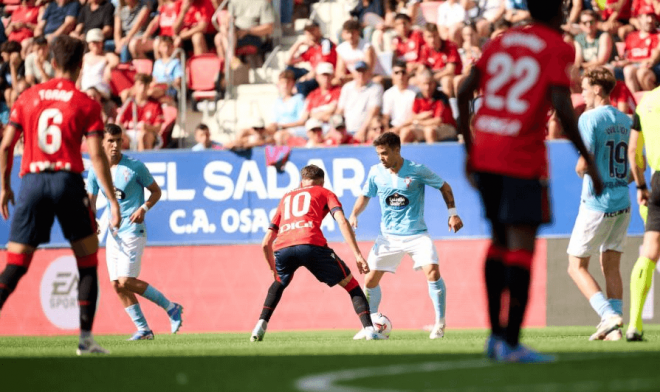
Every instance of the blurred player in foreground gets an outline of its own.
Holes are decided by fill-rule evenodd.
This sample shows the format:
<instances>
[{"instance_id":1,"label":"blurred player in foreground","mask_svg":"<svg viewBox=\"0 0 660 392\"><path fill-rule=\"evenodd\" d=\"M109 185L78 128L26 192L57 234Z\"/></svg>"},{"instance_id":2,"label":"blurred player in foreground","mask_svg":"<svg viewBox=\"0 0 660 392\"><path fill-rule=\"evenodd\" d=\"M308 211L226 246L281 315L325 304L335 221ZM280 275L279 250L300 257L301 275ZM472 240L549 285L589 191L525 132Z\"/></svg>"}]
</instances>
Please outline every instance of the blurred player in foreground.
<instances>
[{"instance_id":1,"label":"blurred player in foreground","mask_svg":"<svg viewBox=\"0 0 660 392\"><path fill-rule=\"evenodd\" d=\"M157 203L161 196L161 190L144 164L121 153L122 137L122 130L117 124L107 124L104 129L103 147L109 160L115 196L119 201L122 219L122 224L117 232L109 231L106 241L106 260L110 279L127 313L138 329L129 340L154 340L154 335L147 323L135 294L140 295L166 310L170 320L172 333L176 333L181 326L183 309L181 305L170 301L159 291L148 283L138 279L141 268L141 261L147 239L144 221L147 212ZM99 182L94 170L90 170L87 183L87 191L93 207L95 207L99 189ZM150 191L150 198L144 201L144 187Z\"/></svg>"},{"instance_id":2,"label":"blurred player in foreground","mask_svg":"<svg viewBox=\"0 0 660 392\"><path fill-rule=\"evenodd\" d=\"M620 268L620 262L631 217L631 205L628 186L630 177L628 158L628 145L631 129L631 118L610 104L609 96L616 82L613 74L605 68L597 67L586 71L582 80L582 93L588 110L578 119L579 130L588 150L593 156L603 178L605 189L599 197L594 194L592 180L586 173L587 169L586 160L581 156L576 166L576 172L583 180L580 208L567 250L569 257L569 274L582 293L588 300L601 319L596 331L588 340L619 340L623 337L620 329L623 325L623 289ZM605 279L607 298L603 293L600 287L588 270L590 257L600 249L600 263Z\"/></svg>"},{"instance_id":3,"label":"blurred player in foreground","mask_svg":"<svg viewBox=\"0 0 660 392\"><path fill-rule=\"evenodd\" d=\"M380 163L371 167L367 180L356 202L349 220L353 228L358 228L358 216L365 210L371 197L379 197L382 218L381 231L368 257L368 262L370 271L365 278L366 292L372 314L378 312L381 296L380 281L386 272L394 273L405 255L409 254L414 262L413 268L417 270L422 269L427 277L429 294L435 309L435 322L430 335L431 339L443 338L445 327L446 287L439 270L438 255L424 220L424 198L426 185L440 190L448 209L448 229L457 232L463 227L463 223L457 213L452 189L445 181L425 166L403 158L401 154L401 142L399 136L390 132L386 132L373 141ZM363 330L355 334L355 339L363 338Z\"/></svg>"},{"instance_id":4,"label":"blurred player in foreground","mask_svg":"<svg viewBox=\"0 0 660 392\"><path fill-rule=\"evenodd\" d=\"M23 177L7 246L7 266L0 276L0 309L29 267L34 253L39 245L50 241L51 228L56 216L60 224L64 236L70 243L76 259L79 273L78 296L80 311L80 336L77 354L109 353L94 341L91 332L98 298L97 257L98 243L96 224L81 174L84 170L81 152L82 137L86 135L89 154L93 167L99 175L99 182L109 196L112 228L118 228L120 223L119 207L113 191L108 162L102 147L103 124L100 105L74 87L82 66L85 44L78 39L62 36L56 38L51 45L52 64L56 74L54 79L26 90L13 106L9 125L5 130L0 147L0 167L2 187L0 195L3 219L9 219L9 202L14 203L14 196L10 183L14 148L22 132L25 146L19 175Z\"/></svg>"},{"instance_id":5,"label":"blurred player in foreground","mask_svg":"<svg viewBox=\"0 0 660 392\"><path fill-rule=\"evenodd\" d=\"M563 41L561 32L562 12L562 0L528 1L528 7L533 20L529 26L512 28L490 42L486 47L481 57L461 86L459 97L459 128L464 137L467 156L467 175L481 194L486 216L491 222L492 242L486 256L485 273L489 312L492 333L487 342L486 351L487 356L503 362L549 362L552 357L539 354L519 343L519 336L529 296L530 275L538 225L551 221L547 187L548 167L545 139L546 118L550 107L554 108L566 134L584 158L597 196L602 192L603 184L591 157L580 136L570 97L570 67L574 60L574 49ZM469 106L477 89L484 91L483 104L474 118L474 137L470 125ZM510 297L506 328L500 323L501 298L506 289Z\"/></svg>"},{"instance_id":6,"label":"blurred player in foreground","mask_svg":"<svg viewBox=\"0 0 660 392\"><path fill-rule=\"evenodd\" d=\"M301 170L301 186L287 193L280 203L262 243L264 254L275 279L269 289L260 318L251 335L251 341L261 341L265 334L268 323L285 289L290 283L296 270L301 267L305 267L320 281L331 287L338 284L346 290L351 297L354 308L366 332L365 336L367 340L378 340L387 338L374 330L370 315L369 306L364 293L346 265L332 249L327 246L327 242L321 230L321 225L325 216L330 212L336 221L343 236L353 252L360 273L368 273L369 269L358 247L354 233L344 215L341 204L334 193L323 187L325 174L322 169L314 165L308 165Z\"/></svg>"},{"instance_id":7,"label":"blurred player in foreground","mask_svg":"<svg viewBox=\"0 0 660 392\"><path fill-rule=\"evenodd\" d=\"M660 179L658 172L660 168L660 136L656 131L660 121L660 106L657 101L660 97L660 87L652 91L646 93L637 107L633 119L631 140L634 140L629 147L629 158L634 179L637 185L637 197L641 212L648 207L644 239L641 253L632 270L630 283L631 291L630 321L626 334L627 341L643 341L643 331L642 314L643 306L652 283L654 271L660 255ZM650 193L644 176L643 158L640 158L641 143L645 143L648 164L654 172L651 181L651 191Z\"/></svg>"}]
</instances>

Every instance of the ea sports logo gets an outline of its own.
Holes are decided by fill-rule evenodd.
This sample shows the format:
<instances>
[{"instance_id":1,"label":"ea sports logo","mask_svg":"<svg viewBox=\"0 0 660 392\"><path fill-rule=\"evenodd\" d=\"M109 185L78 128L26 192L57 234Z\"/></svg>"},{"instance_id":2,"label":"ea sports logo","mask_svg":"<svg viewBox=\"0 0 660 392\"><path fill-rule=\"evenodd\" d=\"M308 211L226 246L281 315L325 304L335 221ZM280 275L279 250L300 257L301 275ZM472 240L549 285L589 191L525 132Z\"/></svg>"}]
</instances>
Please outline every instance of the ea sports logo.
<instances>
[{"instance_id":1,"label":"ea sports logo","mask_svg":"<svg viewBox=\"0 0 660 392\"><path fill-rule=\"evenodd\" d=\"M40 286L40 295L41 305L45 315L52 324L61 329L75 329L79 328L79 307L77 302L79 277L75 258L72 256L62 256L53 261L46 270L42 278Z\"/></svg>"}]
</instances>

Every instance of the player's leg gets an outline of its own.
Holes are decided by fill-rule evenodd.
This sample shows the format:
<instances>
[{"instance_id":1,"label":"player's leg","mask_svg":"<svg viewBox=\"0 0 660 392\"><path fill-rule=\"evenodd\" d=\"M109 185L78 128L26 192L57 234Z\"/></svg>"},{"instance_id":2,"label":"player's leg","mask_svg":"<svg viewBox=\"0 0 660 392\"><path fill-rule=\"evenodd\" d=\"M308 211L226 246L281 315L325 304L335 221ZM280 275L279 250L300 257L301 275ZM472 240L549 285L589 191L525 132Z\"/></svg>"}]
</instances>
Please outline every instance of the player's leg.
<instances>
[{"instance_id":1,"label":"player's leg","mask_svg":"<svg viewBox=\"0 0 660 392\"><path fill-rule=\"evenodd\" d=\"M435 339L444 337L446 300L446 286L440 274L438 256L432 238L427 234L416 236L416 238L406 241L405 252L409 254L413 260L413 268L416 270L422 269L427 279L428 290L435 312L434 326L431 331L430 338Z\"/></svg>"},{"instance_id":2,"label":"player's leg","mask_svg":"<svg viewBox=\"0 0 660 392\"><path fill-rule=\"evenodd\" d=\"M7 258L5 270L0 275L0 312L8 297L16 288L20 280L25 274L30 266L35 248L30 246L13 242L9 242L7 246Z\"/></svg>"},{"instance_id":3,"label":"player's leg","mask_svg":"<svg viewBox=\"0 0 660 392\"><path fill-rule=\"evenodd\" d=\"M127 314L136 327L136 332L128 339L129 341L140 340L154 340L154 335L147 322L146 318L143 313L140 305L134 293L123 287L119 280L114 280L112 283L115 290Z\"/></svg>"},{"instance_id":4,"label":"player's leg","mask_svg":"<svg viewBox=\"0 0 660 392\"><path fill-rule=\"evenodd\" d=\"M373 324L371 318L371 313L368 301L364 293L360 287L357 281L350 272L349 272L347 277L346 277L337 284L345 289L349 294L355 311L364 329L373 329ZM346 271L350 270L346 267ZM342 264L343 261L339 260Z\"/></svg>"},{"instance_id":5,"label":"player's leg","mask_svg":"<svg viewBox=\"0 0 660 392\"><path fill-rule=\"evenodd\" d=\"M381 289L379 284L386 271L370 270L370 272L365 275L365 291L366 297L369 303L370 313L377 313L379 308L382 297Z\"/></svg>"},{"instance_id":6,"label":"player's leg","mask_svg":"<svg viewBox=\"0 0 660 392\"><path fill-rule=\"evenodd\" d=\"M606 335L605 340L611 340L616 341L622 338L621 328L623 325L623 287L620 269L620 264L622 252L608 249L601 254L601 267L605 280L607 299L610 306L616 314L622 320L620 326Z\"/></svg>"},{"instance_id":7,"label":"player's leg","mask_svg":"<svg viewBox=\"0 0 660 392\"><path fill-rule=\"evenodd\" d=\"M659 220L655 216L655 209L650 207L649 212L647 226L647 230L644 236L642 251L641 255L637 260L631 273L630 289L631 291L630 319L626 337L627 341L641 341L643 332L642 312L645 301L653 281L653 276L657 263L660 258L660 231L655 231L655 225L653 231L649 231L651 223Z\"/></svg>"},{"instance_id":8,"label":"player's leg","mask_svg":"<svg viewBox=\"0 0 660 392\"><path fill-rule=\"evenodd\" d=\"M377 313L379 308L382 296L379 284L383 276L387 272L395 272L405 253L403 245L396 237L392 236L379 235L367 258L367 261L370 271L365 277L365 293L368 300L371 313Z\"/></svg>"}]
</instances>

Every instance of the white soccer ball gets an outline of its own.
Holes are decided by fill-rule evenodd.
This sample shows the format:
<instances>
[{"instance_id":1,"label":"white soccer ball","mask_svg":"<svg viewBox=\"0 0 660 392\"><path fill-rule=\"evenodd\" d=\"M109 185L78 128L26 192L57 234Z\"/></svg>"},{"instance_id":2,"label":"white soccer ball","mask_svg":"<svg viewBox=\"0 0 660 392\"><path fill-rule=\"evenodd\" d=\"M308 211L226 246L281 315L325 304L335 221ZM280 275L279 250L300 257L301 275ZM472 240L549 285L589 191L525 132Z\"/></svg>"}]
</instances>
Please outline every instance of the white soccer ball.
<instances>
[{"instance_id":1,"label":"white soccer ball","mask_svg":"<svg viewBox=\"0 0 660 392\"><path fill-rule=\"evenodd\" d=\"M388 317L381 313L372 313L371 316L372 322L376 331L388 337L389 337L392 331L392 323Z\"/></svg>"}]
</instances>

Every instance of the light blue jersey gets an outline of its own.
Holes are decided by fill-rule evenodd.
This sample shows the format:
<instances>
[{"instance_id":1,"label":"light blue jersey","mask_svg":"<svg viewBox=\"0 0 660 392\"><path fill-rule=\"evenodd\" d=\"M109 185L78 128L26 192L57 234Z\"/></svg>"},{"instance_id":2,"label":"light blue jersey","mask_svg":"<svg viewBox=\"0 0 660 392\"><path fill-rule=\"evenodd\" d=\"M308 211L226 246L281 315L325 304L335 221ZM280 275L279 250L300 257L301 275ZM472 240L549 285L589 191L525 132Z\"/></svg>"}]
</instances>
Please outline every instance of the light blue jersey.
<instances>
[{"instance_id":1,"label":"light blue jersey","mask_svg":"<svg viewBox=\"0 0 660 392\"><path fill-rule=\"evenodd\" d=\"M363 187L362 194L367 197L379 197L382 216L381 223L381 233L406 236L424 233L428 230L424 220L424 206L425 184L437 189L444 185L444 180L422 164L417 164L406 159L398 173L394 174L381 164L371 166L367 181Z\"/></svg>"},{"instance_id":2,"label":"light blue jersey","mask_svg":"<svg viewBox=\"0 0 660 392\"><path fill-rule=\"evenodd\" d=\"M125 155L123 155L118 165L110 169L112 175L115 192L120 208L122 221L118 233L118 237L141 236L146 236L146 227L144 223L139 224L130 222L130 216L145 202L144 195L144 189L152 184L154 180L151 174L143 163ZM100 188L97 178L93 169L90 169L88 176L87 187L87 192L94 195L98 195Z\"/></svg>"},{"instance_id":3,"label":"light blue jersey","mask_svg":"<svg viewBox=\"0 0 660 392\"><path fill-rule=\"evenodd\" d=\"M629 198L628 181L630 173L627 152L632 120L626 115L610 105L605 105L585 112L579 119L579 130L588 150L592 153L605 186L604 192L599 196L594 195L592 179L588 175L584 175L581 199L585 206L590 209L606 213L615 212L630 207L631 203Z\"/></svg>"}]
</instances>

